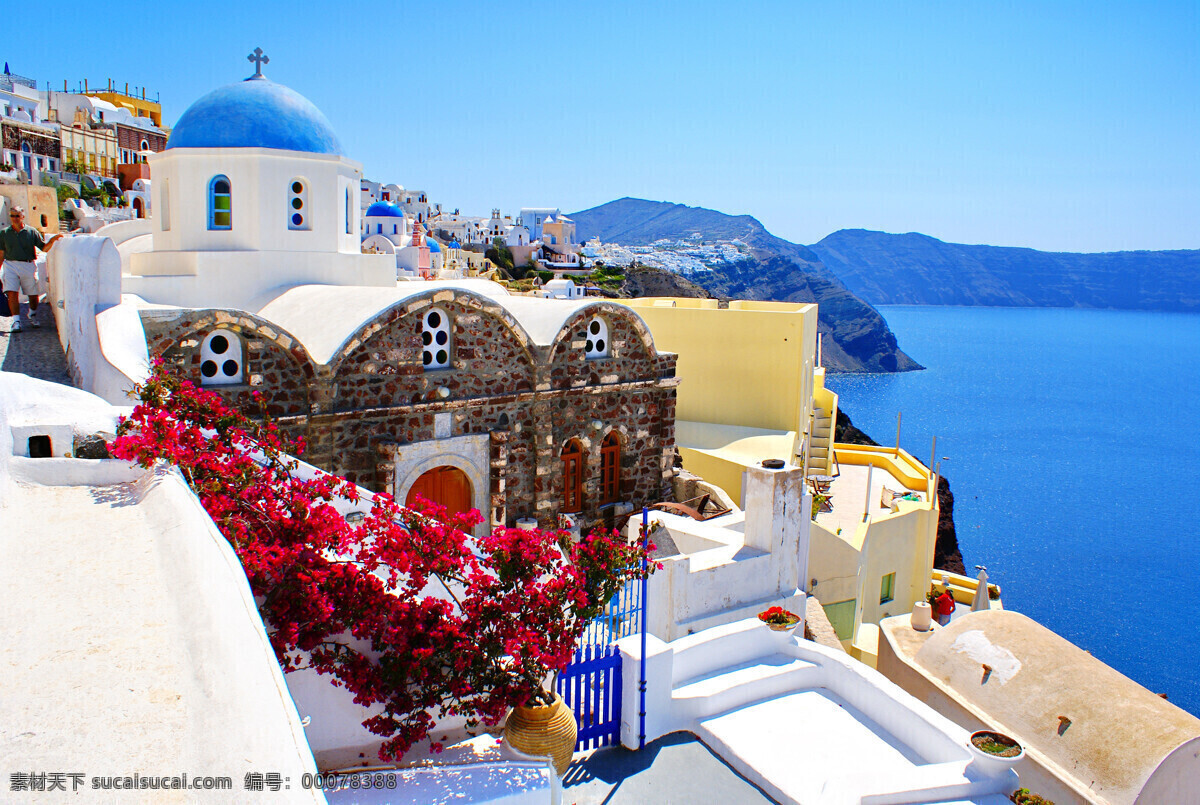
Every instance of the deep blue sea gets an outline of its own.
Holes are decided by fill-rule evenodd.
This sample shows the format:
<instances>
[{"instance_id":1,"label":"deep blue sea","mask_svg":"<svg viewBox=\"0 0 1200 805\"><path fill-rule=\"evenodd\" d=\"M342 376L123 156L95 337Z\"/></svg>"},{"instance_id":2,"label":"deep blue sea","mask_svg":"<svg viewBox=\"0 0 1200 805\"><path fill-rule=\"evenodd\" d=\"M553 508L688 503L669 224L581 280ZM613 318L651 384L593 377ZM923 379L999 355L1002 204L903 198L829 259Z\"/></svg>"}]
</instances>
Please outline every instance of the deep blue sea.
<instances>
[{"instance_id":1,"label":"deep blue sea","mask_svg":"<svg viewBox=\"0 0 1200 805\"><path fill-rule=\"evenodd\" d=\"M991 579L1002 586L1005 607L1025 613L1153 691L1200 717L1200 315L1064 309L886 306L880 308L904 351L928 369L893 375L831 375L828 383L855 424L881 444L894 444L897 412L902 412L901 445L923 461L929 461L932 435L938 435L937 455L955 496L955 522L966 567L985 564Z\"/></svg>"}]
</instances>

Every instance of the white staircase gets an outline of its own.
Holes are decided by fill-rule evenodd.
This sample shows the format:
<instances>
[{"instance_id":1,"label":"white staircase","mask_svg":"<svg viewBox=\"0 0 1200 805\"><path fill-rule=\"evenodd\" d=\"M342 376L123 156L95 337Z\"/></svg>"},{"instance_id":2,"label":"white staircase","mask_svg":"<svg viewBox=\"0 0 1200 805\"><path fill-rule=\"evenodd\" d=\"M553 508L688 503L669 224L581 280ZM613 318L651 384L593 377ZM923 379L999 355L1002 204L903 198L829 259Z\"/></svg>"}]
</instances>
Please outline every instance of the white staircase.
<instances>
[{"instance_id":1,"label":"white staircase","mask_svg":"<svg viewBox=\"0 0 1200 805\"><path fill-rule=\"evenodd\" d=\"M774 654L753 659L742 664L713 671L683 681L673 686L672 697L674 705L698 720L754 702L776 697L798 689L813 686L820 671L819 667L810 662L781 654Z\"/></svg>"},{"instance_id":2,"label":"white staircase","mask_svg":"<svg viewBox=\"0 0 1200 805\"><path fill-rule=\"evenodd\" d=\"M770 632L750 619L672 641L670 696L662 705L671 715L669 728L690 730L738 772L784 805L914 805L918 803L997 805L1019 784L1014 773L982 775L970 765L969 751L940 726L911 711L903 692L875 684L875 673L860 670L843 657L831 656L792 634Z\"/></svg>"}]
</instances>

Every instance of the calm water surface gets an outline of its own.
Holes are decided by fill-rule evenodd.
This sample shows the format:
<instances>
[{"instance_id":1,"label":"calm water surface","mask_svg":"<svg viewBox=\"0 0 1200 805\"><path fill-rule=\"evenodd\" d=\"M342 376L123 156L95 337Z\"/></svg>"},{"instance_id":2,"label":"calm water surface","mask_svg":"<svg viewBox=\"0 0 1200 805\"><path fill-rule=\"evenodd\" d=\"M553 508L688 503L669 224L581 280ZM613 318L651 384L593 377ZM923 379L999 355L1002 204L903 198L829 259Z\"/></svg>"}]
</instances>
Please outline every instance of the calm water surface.
<instances>
[{"instance_id":1,"label":"calm water surface","mask_svg":"<svg viewBox=\"0 0 1200 805\"><path fill-rule=\"evenodd\" d=\"M928 370L894 375L832 375L828 383L853 421L879 443L894 444L897 411L902 412L901 445L925 462L930 458L931 436L938 435L937 453L955 496L955 521L966 566L987 565L989 576L1002 586L1005 606L1023 612L1179 706L1200 716L1200 315L1051 309L887 306L880 308L904 350Z\"/></svg>"}]
</instances>

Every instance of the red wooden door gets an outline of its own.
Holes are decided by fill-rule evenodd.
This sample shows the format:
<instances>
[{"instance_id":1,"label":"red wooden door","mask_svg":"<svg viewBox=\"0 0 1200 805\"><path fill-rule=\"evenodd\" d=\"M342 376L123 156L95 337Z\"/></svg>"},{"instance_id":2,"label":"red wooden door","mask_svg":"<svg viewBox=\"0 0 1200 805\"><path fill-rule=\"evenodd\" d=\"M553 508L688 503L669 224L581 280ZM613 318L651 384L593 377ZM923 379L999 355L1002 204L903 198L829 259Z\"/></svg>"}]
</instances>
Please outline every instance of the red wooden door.
<instances>
[{"instance_id":1,"label":"red wooden door","mask_svg":"<svg viewBox=\"0 0 1200 805\"><path fill-rule=\"evenodd\" d=\"M472 509L472 487L469 479L464 472L457 468L449 466L443 466L427 471L418 478L409 491L406 498L406 506L412 506L418 495L443 506L451 513L462 513Z\"/></svg>"},{"instance_id":2,"label":"red wooden door","mask_svg":"<svg viewBox=\"0 0 1200 805\"><path fill-rule=\"evenodd\" d=\"M561 454L563 482L563 505L562 512L567 513L576 513L582 511L583 494L583 451L579 442L572 440L564 448Z\"/></svg>"}]
</instances>

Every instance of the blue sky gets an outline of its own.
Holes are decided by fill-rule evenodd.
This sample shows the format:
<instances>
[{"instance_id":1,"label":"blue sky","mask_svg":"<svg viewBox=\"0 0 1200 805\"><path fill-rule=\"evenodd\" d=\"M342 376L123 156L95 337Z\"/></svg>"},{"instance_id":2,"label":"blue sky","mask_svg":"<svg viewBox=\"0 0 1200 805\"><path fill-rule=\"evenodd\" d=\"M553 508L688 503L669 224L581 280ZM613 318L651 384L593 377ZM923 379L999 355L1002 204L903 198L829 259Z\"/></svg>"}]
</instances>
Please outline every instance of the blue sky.
<instances>
[{"instance_id":1,"label":"blue sky","mask_svg":"<svg viewBox=\"0 0 1200 805\"><path fill-rule=\"evenodd\" d=\"M8 39L4 56L14 71L61 90L63 82L127 82L161 95L168 123L206 91L253 73L245 55L258 45L272 58L264 73L311 98L331 120L349 156L363 163L366 177L426 190L450 209L485 215L494 205L514 214L519 206L557 206L572 212L628 195L755 215L775 234L808 244L841 227L923 232L945 240L1074 251L1200 248L1200 3L779 2L536 2L307 4L264 2L158 3L128 19L106 12L89 14L71 36L49 24Z\"/></svg>"}]
</instances>

